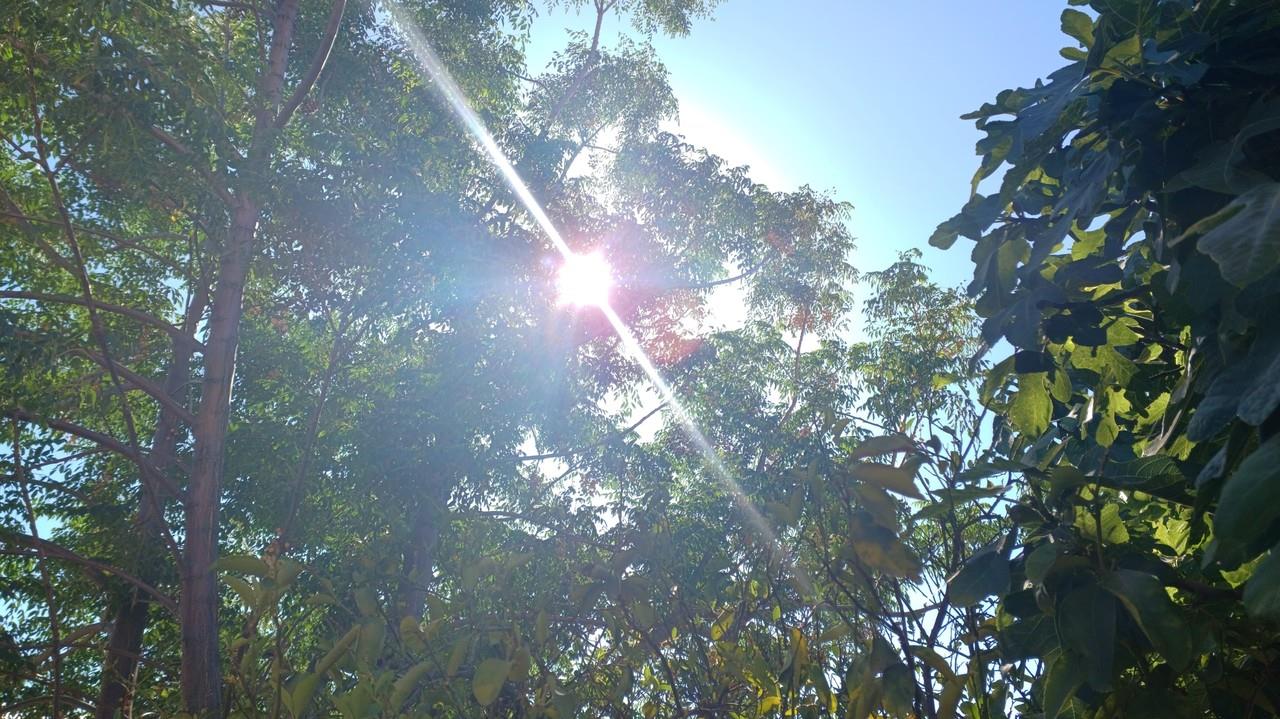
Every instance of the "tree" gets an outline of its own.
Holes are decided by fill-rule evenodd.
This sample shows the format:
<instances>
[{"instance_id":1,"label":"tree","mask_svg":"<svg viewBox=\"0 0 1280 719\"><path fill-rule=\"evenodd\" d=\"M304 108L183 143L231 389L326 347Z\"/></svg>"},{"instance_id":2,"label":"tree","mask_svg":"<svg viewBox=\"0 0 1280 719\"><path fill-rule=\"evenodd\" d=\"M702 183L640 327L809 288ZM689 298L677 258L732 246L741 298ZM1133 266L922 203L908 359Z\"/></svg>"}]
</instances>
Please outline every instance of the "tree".
<instances>
[{"instance_id":1,"label":"tree","mask_svg":"<svg viewBox=\"0 0 1280 719\"><path fill-rule=\"evenodd\" d=\"M16 596L9 626L15 661L4 689L5 711L117 714L137 703L172 714L175 684L191 714L298 711L338 660L394 670L405 657L375 638L423 612L440 590L450 523L510 496L529 500L517 448L532 436L551 453L571 453L617 435L597 403L608 392L634 393L635 374L588 315L572 327L554 315L543 241L374 7L280 1L269 8L236 3L18 5L5 11L4 100L4 414L14 424L5 493L5 575ZM689 341L674 330L732 259L744 267L757 305L822 316L838 306L848 237L838 219L844 208L808 191L774 195L714 158L657 131L657 121L673 110L661 67L644 47L601 48L599 33L570 47L547 76L525 80L518 37L531 9L514 3L411 4L406 11L424 30L569 236L610 238L618 252L623 312L649 346L678 350ZM709 6L700 2L624 6L643 30L682 31ZM301 581L314 597L353 604L360 642L335 618L316 618L285 591ZM603 169L587 178L569 173L575 159L589 149ZM510 400L548 375L563 378L522 402ZM597 151L593 138L621 126L618 147ZM224 572L242 607L225 603L217 572ZM368 591L397 596L387 610ZM597 2L598 18L619 8Z\"/></svg>"},{"instance_id":2,"label":"tree","mask_svg":"<svg viewBox=\"0 0 1280 719\"><path fill-rule=\"evenodd\" d=\"M1133 716L1270 716L1277 705L1274 681L1278 525L1269 506L1278 486L1273 459L1276 443L1275 334L1269 314L1277 302L1277 189L1275 51L1280 11L1275 3L1192 2L1092 2L1092 13L1064 10L1061 27L1078 44L1062 51L1070 63L1033 88L1006 91L970 116L984 132L974 194L961 213L940 226L931 243L947 248L961 235L975 241L974 293L986 343L1008 342L1014 353L988 371L983 401L999 414L997 436L1008 468L1020 475L1009 518L1017 524L1017 546L1007 545L999 558L981 554L952 580L998 599L981 630L989 639L992 661L1011 667L1010 678L1032 688L1015 704L1022 714ZM981 182L1002 166L1008 168L990 195L977 192Z\"/></svg>"}]
</instances>

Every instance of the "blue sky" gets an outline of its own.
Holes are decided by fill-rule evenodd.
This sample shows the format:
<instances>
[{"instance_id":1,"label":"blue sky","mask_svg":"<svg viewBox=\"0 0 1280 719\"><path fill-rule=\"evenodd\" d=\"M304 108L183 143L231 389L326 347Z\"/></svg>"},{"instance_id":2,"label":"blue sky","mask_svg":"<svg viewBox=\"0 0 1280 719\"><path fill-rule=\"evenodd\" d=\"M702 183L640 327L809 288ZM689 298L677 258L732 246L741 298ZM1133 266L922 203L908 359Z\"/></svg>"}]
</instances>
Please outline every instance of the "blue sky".
<instances>
[{"instance_id":1,"label":"blue sky","mask_svg":"<svg viewBox=\"0 0 1280 719\"><path fill-rule=\"evenodd\" d=\"M972 148L980 135L970 122L957 119L1007 87L1026 86L1065 63L1057 50L1071 41L1059 31L1059 16L1066 2L1039 0L790 1L726 0L711 19L698 22L688 37L654 39L682 109L679 133L736 164L749 164L756 178L779 190L810 184L856 206L850 224L859 242L853 262L861 270L880 269L909 247L926 248L931 230L963 205L977 160ZM561 11L542 15L534 25L529 62L535 68L566 42L566 28L587 30L595 15L589 7L583 12ZM966 282L971 272L963 242L949 253L926 251L926 261L939 281L952 285ZM631 27L611 16L603 40L610 44Z\"/></svg>"}]
</instances>

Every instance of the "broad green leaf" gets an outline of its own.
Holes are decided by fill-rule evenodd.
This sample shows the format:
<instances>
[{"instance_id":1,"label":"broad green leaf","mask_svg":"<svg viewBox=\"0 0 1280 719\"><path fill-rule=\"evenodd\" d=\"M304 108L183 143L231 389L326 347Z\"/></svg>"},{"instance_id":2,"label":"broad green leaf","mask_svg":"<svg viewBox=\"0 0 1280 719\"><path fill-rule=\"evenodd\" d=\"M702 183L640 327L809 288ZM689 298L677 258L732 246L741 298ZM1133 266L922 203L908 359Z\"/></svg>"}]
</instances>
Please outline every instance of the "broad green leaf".
<instances>
[{"instance_id":1,"label":"broad green leaf","mask_svg":"<svg viewBox=\"0 0 1280 719\"><path fill-rule=\"evenodd\" d=\"M1094 42L1093 20L1088 14L1072 9L1065 9L1061 17L1061 28L1063 32L1079 41L1081 45L1088 49Z\"/></svg>"},{"instance_id":2,"label":"broad green leaf","mask_svg":"<svg viewBox=\"0 0 1280 719\"><path fill-rule=\"evenodd\" d=\"M935 651L929 647L919 646L911 646L911 653L918 657L941 676L943 681L950 682L956 680L956 675L954 671L946 661Z\"/></svg>"},{"instance_id":3,"label":"broad green leaf","mask_svg":"<svg viewBox=\"0 0 1280 719\"><path fill-rule=\"evenodd\" d=\"M1097 517L1088 507L1077 507L1074 525L1079 531L1082 537L1089 541L1107 544L1122 544L1128 542L1130 537L1124 522L1120 516L1119 506L1113 503L1108 503L1102 507Z\"/></svg>"},{"instance_id":4,"label":"broad green leaf","mask_svg":"<svg viewBox=\"0 0 1280 719\"><path fill-rule=\"evenodd\" d=\"M723 610L713 623L710 632L710 638L714 641L719 641L728 630L732 627L736 614L732 609Z\"/></svg>"},{"instance_id":5,"label":"broad green leaf","mask_svg":"<svg viewBox=\"0 0 1280 719\"><path fill-rule=\"evenodd\" d=\"M262 558L246 555L224 555L216 560L214 565L216 570L256 576L262 578L270 578L273 572L270 566Z\"/></svg>"},{"instance_id":6,"label":"broad green leaf","mask_svg":"<svg viewBox=\"0 0 1280 719\"><path fill-rule=\"evenodd\" d=\"M914 461L908 461L899 466L868 462L860 462L850 465L849 470L850 476L859 481L867 482L902 495L917 499L924 499L915 485L914 480L919 463Z\"/></svg>"},{"instance_id":7,"label":"broad green leaf","mask_svg":"<svg viewBox=\"0 0 1280 719\"><path fill-rule=\"evenodd\" d=\"M223 577L223 581L227 583L236 593L246 608L253 609L257 607L260 597L258 592L252 584L238 577L228 575Z\"/></svg>"},{"instance_id":8,"label":"broad green leaf","mask_svg":"<svg viewBox=\"0 0 1280 719\"><path fill-rule=\"evenodd\" d=\"M349 630L317 663L313 671L301 677L287 693L285 699L289 711L295 717L300 717L306 711L325 676L347 652L360 634L360 625Z\"/></svg>"},{"instance_id":9,"label":"broad green leaf","mask_svg":"<svg viewBox=\"0 0 1280 719\"><path fill-rule=\"evenodd\" d=\"M1192 225L1177 241L1198 236L1197 248L1214 259L1226 280L1239 287L1245 287L1267 275L1280 264L1280 183L1273 182L1253 187L1242 194L1224 208Z\"/></svg>"},{"instance_id":10,"label":"broad green leaf","mask_svg":"<svg viewBox=\"0 0 1280 719\"><path fill-rule=\"evenodd\" d=\"M1045 710L1044 715L1045 719L1058 719L1086 678L1082 661L1069 652L1061 652L1045 673L1043 683L1043 703Z\"/></svg>"},{"instance_id":11,"label":"broad green leaf","mask_svg":"<svg viewBox=\"0 0 1280 719\"><path fill-rule=\"evenodd\" d=\"M953 603L963 607L974 605L986 597L1004 593L1009 587L1011 577L1009 560L999 552L992 550L987 550L977 554L968 560L948 581L948 593Z\"/></svg>"},{"instance_id":12,"label":"broad green leaf","mask_svg":"<svg viewBox=\"0 0 1280 719\"><path fill-rule=\"evenodd\" d=\"M1161 653L1173 668L1180 671L1190 663L1192 647L1190 630L1180 615L1180 610L1173 604L1160 581L1155 577L1146 573L1123 569L1112 572L1103 578L1101 585L1118 598L1151 642L1152 646Z\"/></svg>"},{"instance_id":13,"label":"broad green leaf","mask_svg":"<svg viewBox=\"0 0 1280 719\"><path fill-rule=\"evenodd\" d=\"M1044 581L1060 554L1059 545L1049 542L1043 542L1028 554L1025 560L1024 570L1028 580L1038 584Z\"/></svg>"},{"instance_id":14,"label":"broad green leaf","mask_svg":"<svg viewBox=\"0 0 1280 719\"><path fill-rule=\"evenodd\" d=\"M462 664L465 659L471 643L471 637L465 636L456 640L451 650L450 655L445 670L446 679L451 679L456 676Z\"/></svg>"},{"instance_id":15,"label":"broad green leaf","mask_svg":"<svg viewBox=\"0 0 1280 719\"><path fill-rule=\"evenodd\" d=\"M936 717L940 719L953 719L957 716L957 712L964 689L964 681L959 678L953 678L945 682L939 698Z\"/></svg>"},{"instance_id":16,"label":"broad green leaf","mask_svg":"<svg viewBox=\"0 0 1280 719\"><path fill-rule=\"evenodd\" d=\"M881 679L882 697L885 707L892 716L901 717L911 716L915 685L911 670L904 663L896 663L884 671Z\"/></svg>"},{"instance_id":17,"label":"broad green leaf","mask_svg":"<svg viewBox=\"0 0 1280 719\"><path fill-rule=\"evenodd\" d=\"M1060 644L1083 659L1084 673L1090 685L1096 690L1105 691L1110 689L1114 663L1116 619L1116 599L1095 584L1088 584L1069 593L1059 602L1055 614L1055 618Z\"/></svg>"},{"instance_id":18,"label":"broad green leaf","mask_svg":"<svg viewBox=\"0 0 1280 719\"><path fill-rule=\"evenodd\" d=\"M389 703L393 712L398 712L420 681L435 664L433 660L425 660L413 666L403 675L397 679L393 685Z\"/></svg>"},{"instance_id":19,"label":"broad green leaf","mask_svg":"<svg viewBox=\"0 0 1280 719\"><path fill-rule=\"evenodd\" d=\"M1020 432L1033 436L1041 434L1048 427L1052 413L1052 404L1047 386L1045 372L1019 376L1017 391L1009 405L1008 410L1009 419Z\"/></svg>"},{"instance_id":20,"label":"broad green leaf","mask_svg":"<svg viewBox=\"0 0 1280 719\"><path fill-rule=\"evenodd\" d=\"M1255 569L1245 588L1243 598L1246 609L1250 615L1259 619L1274 622L1280 622L1280 545L1272 548L1269 553Z\"/></svg>"},{"instance_id":21,"label":"broad green leaf","mask_svg":"<svg viewBox=\"0 0 1280 719\"><path fill-rule=\"evenodd\" d=\"M913 450L915 446L909 437L899 434L885 436L871 437L863 440L849 453L849 460L856 460L888 454L894 454Z\"/></svg>"},{"instance_id":22,"label":"broad green leaf","mask_svg":"<svg viewBox=\"0 0 1280 719\"><path fill-rule=\"evenodd\" d=\"M494 658L490 658L483 661L476 667L472 682L473 695L478 703L482 706L488 706L496 700L510 672L510 661Z\"/></svg>"},{"instance_id":23,"label":"broad green leaf","mask_svg":"<svg viewBox=\"0 0 1280 719\"><path fill-rule=\"evenodd\" d=\"M1247 547L1263 536L1273 522L1280 517L1280 436L1276 436L1263 443L1249 455L1227 479L1223 487L1214 516L1214 528L1220 547L1215 556L1234 565L1244 558L1243 554Z\"/></svg>"}]
</instances>

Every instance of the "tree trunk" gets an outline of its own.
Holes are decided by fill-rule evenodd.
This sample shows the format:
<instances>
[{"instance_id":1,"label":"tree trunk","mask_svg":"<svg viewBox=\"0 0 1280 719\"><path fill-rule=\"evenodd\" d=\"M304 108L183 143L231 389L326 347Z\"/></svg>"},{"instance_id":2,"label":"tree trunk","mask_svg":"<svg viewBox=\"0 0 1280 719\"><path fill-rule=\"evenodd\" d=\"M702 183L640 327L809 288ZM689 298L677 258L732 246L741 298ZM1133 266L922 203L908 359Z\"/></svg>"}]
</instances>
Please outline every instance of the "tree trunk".
<instances>
[{"instance_id":1,"label":"tree trunk","mask_svg":"<svg viewBox=\"0 0 1280 719\"><path fill-rule=\"evenodd\" d=\"M144 633L149 621L151 597L134 587L116 610L104 658L101 687L95 709L95 719L109 719L130 715L130 689L142 650ZM164 540L163 507L170 498L158 494L150 501L144 494L141 498L137 516L139 549L144 555L137 568L138 577L153 586L158 578L156 550ZM152 438L150 458L157 471L163 474L171 471L177 462L177 448L180 437L178 430L179 419L174 411L162 406ZM191 343L176 344L166 376L164 390L172 398L181 402L190 376L194 347ZM183 326L184 332L191 333L197 325L207 303L207 291L201 289L187 308Z\"/></svg>"},{"instance_id":2,"label":"tree trunk","mask_svg":"<svg viewBox=\"0 0 1280 719\"><path fill-rule=\"evenodd\" d=\"M214 565L218 552L220 490L239 328L245 284L259 216L258 204L241 196L235 208L228 242L220 259L205 348L201 403L193 429L196 449L187 493L184 519L185 542L181 582L180 612L182 653L181 680L185 710L200 717L221 717L221 670L219 656L218 618L219 598Z\"/></svg>"},{"instance_id":3,"label":"tree trunk","mask_svg":"<svg viewBox=\"0 0 1280 719\"><path fill-rule=\"evenodd\" d=\"M440 527L447 514L446 504L451 482L442 481L425 493L411 516L410 542L405 552L399 603L401 616L409 616L420 620L424 614L427 591L432 581L436 554L440 538Z\"/></svg>"}]
</instances>

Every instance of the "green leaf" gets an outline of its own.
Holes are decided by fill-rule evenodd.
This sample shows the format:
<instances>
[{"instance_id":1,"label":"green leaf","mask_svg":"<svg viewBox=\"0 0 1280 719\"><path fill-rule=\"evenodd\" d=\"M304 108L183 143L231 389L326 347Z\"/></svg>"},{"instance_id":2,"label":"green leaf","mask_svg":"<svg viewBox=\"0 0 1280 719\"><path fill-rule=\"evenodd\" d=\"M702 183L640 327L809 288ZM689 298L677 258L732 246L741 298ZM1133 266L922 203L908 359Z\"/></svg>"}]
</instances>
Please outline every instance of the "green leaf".
<instances>
[{"instance_id":1,"label":"green leaf","mask_svg":"<svg viewBox=\"0 0 1280 719\"><path fill-rule=\"evenodd\" d=\"M1251 453L1228 478L1221 492L1214 516L1214 529L1220 546L1215 554L1216 558L1233 565L1242 559L1248 547L1263 536L1275 520L1280 517L1280 435L1265 442Z\"/></svg>"},{"instance_id":2,"label":"green leaf","mask_svg":"<svg viewBox=\"0 0 1280 719\"><path fill-rule=\"evenodd\" d=\"M261 558L248 555L224 555L215 561L214 566L216 570L256 576L262 578L269 578L273 574L271 567Z\"/></svg>"},{"instance_id":3,"label":"green leaf","mask_svg":"<svg viewBox=\"0 0 1280 719\"><path fill-rule=\"evenodd\" d=\"M909 460L898 466L868 462L858 462L849 467L849 474L854 479L872 484L902 495L917 499L924 499L915 484L914 479L919 465L919 461Z\"/></svg>"},{"instance_id":4,"label":"green leaf","mask_svg":"<svg viewBox=\"0 0 1280 719\"><path fill-rule=\"evenodd\" d=\"M1243 597L1245 607L1250 615L1259 619L1280 623L1280 544L1271 549L1269 553L1255 569L1252 576L1246 585Z\"/></svg>"},{"instance_id":5,"label":"green leaf","mask_svg":"<svg viewBox=\"0 0 1280 719\"><path fill-rule=\"evenodd\" d=\"M886 436L871 437L863 440L849 453L849 460L863 459L868 457L912 451L916 447L909 437L901 434L895 434Z\"/></svg>"},{"instance_id":6,"label":"green leaf","mask_svg":"<svg viewBox=\"0 0 1280 719\"><path fill-rule=\"evenodd\" d=\"M964 681L958 678L946 681L938 701L937 719L954 719L957 715L958 706L964 690Z\"/></svg>"},{"instance_id":7,"label":"green leaf","mask_svg":"<svg viewBox=\"0 0 1280 719\"><path fill-rule=\"evenodd\" d=\"M1123 544L1129 541L1130 536L1124 523L1120 516L1119 507L1112 502L1102 507L1097 518L1087 507L1078 508L1074 524L1083 538L1096 543L1100 541L1105 544Z\"/></svg>"},{"instance_id":8,"label":"green leaf","mask_svg":"<svg viewBox=\"0 0 1280 719\"><path fill-rule=\"evenodd\" d=\"M881 683L883 693L882 697L885 707L892 716L903 717L911 715L912 711L912 701L915 689L915 683L910 669L904 663L897 663L885 670L882 676Z\"/></svg>"},{"instance_id":9,"label":"green leaf","mask_svg":"<svg viewBox=\"0 0 1280 719\"><path fill-rule=\"evenodd\" d=\"M390 698L390 706L393 712L398 712L412 692L435 663L433 660L425 660L410 668L407 672L395 681Z\"/></svg>"},{"instance_id":10,"label":"green leaf","mask_svg":"<svg viewBox=\"0 0 1280 719\"><path fill-rule=\"evenodd\" d=\"M710 630L710 638L715 641L719 641L734 623L735 613L732 609L727 609L722 611L713 624Z\"/></svg>"},{"instance_id":11,"label":"green leaf","mask_svg":"<svg viewBox=\"0 0 1280 719\"><path fill-rule=\"evenodd\" d=\"M1045 719L1057 719L1069 704L1071 699L1084 682L1084 668L1080 660L1069 652L1062 652L1050 666L1044 677L1043 702L1045 710L1044 715Z\"/></svg>"},{"instance_id":12,"label":"green leaf","mask_svg":"<svg viewBox=\"0 0 1280 719\"><path fill-rule=\"evenodd\" d=\"M1064 33L1074 38L1085 48L1090 48L1094 42L1094 35L1093 20L1086 13L1072 9L1065 9L1061 16L1061 28Z\"/></svg>"},{"instance_id":13,"label":"green leaf","mask_svg":"<svg viewBox=\"0 0 1280 719\"><path fill-rule=\"evenodd\" d=\"M1221 210L1192 225L1175 243L1188 238L1199 237L1198 249L1213 258L1225 279L1238 287L1245 287L1264 277L1280 264L1280 183L1273 182L1250 188Z\"/></svg>"},{"instance_id":14,"label":"green leaf","mask_svg":"<svg viewBox=\"0 0 1280 719\"><path fill-rule=\"evenodd\" d=\"M251 609L256 608L259 600L259 595L253 585L246 581L238 577L232 576L226 576L222 578L236 593L246 608Z\"/></svg>"},{"instance_id":15,"label":"green leaf","mask_svg":"<svg viewBox=\"0 0 1280 719\"><path fill-rule=\"evenodd\" d=\"M481 662L476 668L472 682L473 695L479 704L487 707L496 700L510 672L510 661L494 658L490 658Z\"/></svg>"},{"instance_id":16,"label":"green leaf","mask_svg":"<svg viewBox=\"0 0 1280 719\"><path fill-rule=\"evenodd\" d=\"M316 665L315 669L299 679L285 697L287 707L293 716L298 717L305 712L325 676L349 649L356 640L360 632L360 626L358 625L349 630Z\"/></svg>"},{"instance_id":17,"label":"green leaf","mask_svg":"<svg viewBox=\"0 0 1280 719\"><path fill-rule=\"evenodd\" d=\"M970 558L948 581L948 593L953 603L963 607L971 606L991 595L1002 594L1008 589L1011 577L1009 559L993 549L988 549Z\"/></svg>"},{"instance_id":18,"label":"green leaf","mask_svg":"<svg viewBox=\"0 0 1280 719\"><path fill-rule=\"evenodd\" d=\"M1175 670L1181 671L1190 664L1192 650L1190 629L1183 620L1177 607L1173 604L1160 581L1153 575L1131 570L1117 570L1107 575L1102 582L1102 586L1116 596L1140 627L1155 649L1160 652Z\"/></svg>"},{"instance_id":19,"label":"green leaf","mask_svg":"<svg viewBox=\"0 0 1280 719\"><path fill-rule=\"evenodd\" d=\"M1083 658L1085 673L1089 684L1096 690L1105 691L1110 689L1114 664L1116 617L1116 599L1095 584L1088 584L1069 593L1058 604L1055 617L1059 640L1063 647Z\"/></svg>"},{"instance_id":20,"label":"green leaf","mask_svg":"<svg viewBox=\"0 0 1280 719\"><path fill-rule=\"evenodd\" d=\"M1027 579L1036 584L1043 583L1049 572L1060 554L1059 545L1047 541L1038 546L1026 556L1024 567Z\"/></svg>"},{"instance_id":21,"label":"green leaf","mask_svg":"<svg viewBox=\"0 0 1280 719\"><path fill-rule=\"evenodd\" d=\"M1045 372L1019 376L1017 390L1008 408L1008 416L1014 427L1023 433L1035 436L1040 434L1048 428L1052 413L1052 404L1047 386Z\"/></svg>"}]
</instances>

